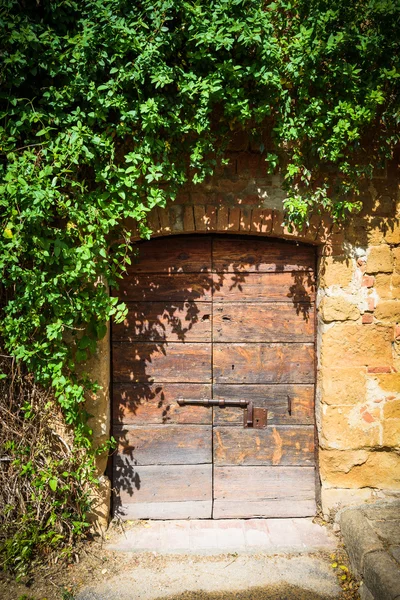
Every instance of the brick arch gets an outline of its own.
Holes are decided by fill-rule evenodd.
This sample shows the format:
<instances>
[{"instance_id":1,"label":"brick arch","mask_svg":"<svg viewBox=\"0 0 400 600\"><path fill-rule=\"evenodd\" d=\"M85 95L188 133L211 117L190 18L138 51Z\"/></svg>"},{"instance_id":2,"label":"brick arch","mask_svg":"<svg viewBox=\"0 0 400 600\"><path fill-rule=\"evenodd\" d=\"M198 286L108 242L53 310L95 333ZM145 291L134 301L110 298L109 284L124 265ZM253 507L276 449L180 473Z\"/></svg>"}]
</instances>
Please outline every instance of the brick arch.
<instances>
[{"instance_id":1,"label":"brick arch","mask_svg":"<svg viewBox=\"0 0 400 600\"><path fill-rule=\"evenodd\" d=\"M283 211L265 208L257 208L247 205L239 205L232 207L214 204L200 204L188 202L184 204L172 204L163 209L158 207L149 213L148 224L152 231L152 238L179 234L210 233L263 236L316 245L319 255L333 256L342 254L344 237L341 229L334 225L329 217L316 215L312 217L309 226L302 229L290 231L283 223ZM135 239L139 241L139 236L135 230Z\"/></svg>"}]
</instances>

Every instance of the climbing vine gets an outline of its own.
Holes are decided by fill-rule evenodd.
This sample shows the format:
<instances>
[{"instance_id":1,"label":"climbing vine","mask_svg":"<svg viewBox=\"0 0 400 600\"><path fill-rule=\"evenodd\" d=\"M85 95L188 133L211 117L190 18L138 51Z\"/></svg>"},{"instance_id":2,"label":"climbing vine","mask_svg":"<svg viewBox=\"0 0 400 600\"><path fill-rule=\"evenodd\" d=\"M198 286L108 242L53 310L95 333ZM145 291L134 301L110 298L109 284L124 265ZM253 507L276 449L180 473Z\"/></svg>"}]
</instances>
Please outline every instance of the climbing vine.
<instances>
[{"instance_id":1,"label":"climbing vine","mask_svg":"<svg viewBox=\"0 0 400 600\"><path fill-rule=\"evenodd\" d=\"M216 169L233 132L245 128L256 135L262 123L270 127L274 148L262 148L266 171L280 171L287 192L286 219L296 225L304 224L312 213L323 209L339 220L360 207L359 188L388 157L399 140L400 6L396 0L184 0L2 0L0 7L0 265L5 293L0 324L4 351L25 365L42 387L51 388L68 424L73 428L75 448L87 448L86 459L93 467L90 433L83 405L86 392L96 391L96 383L78 365L85 362L106 330L109 317L121 320L126 307L108 294L108 286L116 286L130 260L132 227L137 226L143 238L151 235L145 219L152 208L173 200L184 182L199 183ZM80 486L90 479L81 476Z\"/></svg>"}]
</instances>

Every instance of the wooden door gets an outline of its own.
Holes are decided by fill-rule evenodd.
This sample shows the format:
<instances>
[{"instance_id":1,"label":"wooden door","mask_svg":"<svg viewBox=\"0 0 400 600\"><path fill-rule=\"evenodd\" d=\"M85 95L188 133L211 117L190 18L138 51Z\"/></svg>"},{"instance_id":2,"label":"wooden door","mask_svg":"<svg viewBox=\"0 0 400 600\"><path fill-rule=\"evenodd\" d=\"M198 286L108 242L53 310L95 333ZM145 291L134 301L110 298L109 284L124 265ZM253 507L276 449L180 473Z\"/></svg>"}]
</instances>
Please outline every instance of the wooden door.
<instances>
[{"instance_id":1,"label":"wooden door","mask_svg":"<svg viewBox=\"0 0 400 600\"><path fill-rule=\"evenodd\" d=\"M314 411L314 255L313 248L263 239L216 236L182 237L155 240L141 244L139 257L122 283L119 294L127 303L130 313L123 324L113 326L113 411L114 433L119 443L114 462L114 481L121 514L126 518L222 518L268 516L307 516L315 513ZM236 407L178 406L178 400L252 400L253 405L268 408L268 427L263 430L243 428L243 409Z\"/></svg>"}]
</instances>

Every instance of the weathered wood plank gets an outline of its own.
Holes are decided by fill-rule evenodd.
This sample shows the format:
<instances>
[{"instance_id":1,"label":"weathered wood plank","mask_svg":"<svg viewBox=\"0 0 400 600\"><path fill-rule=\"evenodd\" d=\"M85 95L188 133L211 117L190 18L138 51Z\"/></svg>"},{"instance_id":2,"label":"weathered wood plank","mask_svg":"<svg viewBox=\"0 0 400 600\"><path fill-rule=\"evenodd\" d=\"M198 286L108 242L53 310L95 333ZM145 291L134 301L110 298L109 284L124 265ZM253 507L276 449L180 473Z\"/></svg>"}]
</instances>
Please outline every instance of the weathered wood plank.
<instances>
[{"instance_id":1,"label":"weathered wood plank","mask_svg":"<svg viewBox=\"0 0 400 600\"><path fill-rule=\"evenodd\" d=\"M238 465L311 466L315 464L314 445L314 428L309 426L271 426L262 430L234 427L215 427L213 431L214 438L213 447L214 465Z\"/></svg>"},{"instance_id":2,"label":"weathered wood plank","mask_svg":"<svg viewBox=\"0 0 400 600\"><path fill-rule=\"evenodd\" d=\"M213 374L215 383L312 383L314 379L314 345L296 344L240 344L232 343L228 344L214 343L213 350Z\"/></svg>"},{"instance_id":3,"label":"weathered wood plank","mask_svg":"<svg viewBox=\"0 0 400 600\"><path fill-rule=\"evenodd\" d=\"M116 514L123 520L149 519L154 520L183 519L210 519L212 514L212 500L206 501L196 501L137 503L126 503L117 507Z\"/></svg>"},{"instance_id":4,"label":"weathered wood plank","mask_svg":"<svg viewBox=\"0 0 400 600\"><path fill-rule=\"evenodd\" d=\"M260 238L254 239L237 238L233 240L227 238L216 238L213 242L213 248L212 263L214 272L232 272L236 273L247 272L304 271L313 270L315 261L313 248L305 246L296 246L282 242L271 241Z\"/></svg>"},{"instance_id":5,"label":"weathered wood plank","mask_svg":"<svg viewBox=\"0 0 400 600\"><path fill-rule=\"evenodd\" d=\"M179 425L163 425L159 426L126 428L122 430L116 428L114 434L118 442L118 454L129 472L133 473L136 465L175 465L211 463L212 459L211 445L212 427L204 425L188 425L184 428Z\"/></svg>"},{"instance_id":6,"label":"weathered wood plank","mask_svg":"<svg viewBox=\"0 0 400 600\"><path fill-rule=\"evenodd\" d=\"M119 455L115 462L115 480L114 484L119 493L121 503L161 502L203 501L212 499L212 465L173 465L151 466L132 466L130 462L125 462L123 456ZM126 474L129 468L132 473L128 478Z\"/></svg>"},{"instance_id":7,"label":"weathered wood plank","mask_svg":"<svg viewBox=\"0 0 400 600\"><path fill-rule=\"evenodd\" d=\"M113 324L112 331L112 340L129 342L146 341L154 341L158 342L171 341L189 341L196 342L211 341L211 323L212 307L210 302L205 303L185 302L163 302L127 302L128 314L123 323Z\"/></svg>"},{"instance_id":8,"label":"weathered wood plank","mask_svg":"<svg viewBox=\"0 0 400 600\"><path fill-rule=\"evenodd\" d=\"M217 384L212 387L214 399L235 400L245 400L252 401L255 406L268 408L268 425L283 425L314 424L314 385L290 385L286 384L268 385L257 384L251 385L233 385ZM243 426L243 410L231 407L220 408L216 407L213 412L214 425L224 425ZM289 398L291 402L291 414L289 414Z\"/></svg>"},{"instance_id":9,"label":"weathered wood plank","mask_svg":"<svg viewBox=\"0 0 400 600\"><path fill-rule=\"evenodd\" d=\"M213 341L234 342L314 342L314 305L298 303L297 308L291 304L283 303L270 303L264 304L259 302L233 303L226 302L222 305L214 305L213 310Z\"/></svg>"},{"instance_id":10,"label":"weathered wood plank","mask_svg":"<svg viewBox=\"0 0 400 600\"><path fill-rule=\"evenodd\" d=\"M147 342L135 343L113 342L113 378L115 382L149 383L158 382L182 382L207 383L211 382L211 344L203 343L159 343Z\"/></svg>"},{"instance_id":11,"label":"weathered wood plank","mask_svg":"<svg viewBox=\"0 0 400 600\"><path fill-rule=\"evenodd\" d=\"M315 516L317 510L315 496L315 495L304 500L297 500L293 501L284 497L262 501L248 501L244 502L239 500L226 502L218 500L214 501L213 508L213 519L265 518L270 518L274 519L281 518L298 518L311 517ZM124 518L136 518L133 516ZM172 519L178 517L168 517Z\"/></svg>"},{"instance_id":12,"label":"weathered wood plank","mask_svg":"<svg viewBox=\"0 0 400 600\"><path fill-rule=\"evenodd\" d=\"M142 274L128 273L120 282L116 295L125 301L155 301L159 300L172 301L206 301L211 299L214 280L212 274L202 273L191 273L189 278L186 273L158 274Z\"/></svg>"},{"instance_id":13,"label":"weathered wood plank","mask_svg":"<svg viewBox=\"0 0 400 600\"><path fill-rule=\"evenodd\" d=\"M315 470L311 467L214 467L214 505L213 514L214 518L286 517L293 517L310 516L315 514Z\"/></svg>"},{"instance_id":14,"label":"weathered wood plank","mask_svg":"<svg viewBox=\"0 0 400 600\"><path fill-rule=\"evenodd\" d=\"M211 399L211 385L195 384L189 384L163 383L151 385L143 384L113 384L113 420L115 424L134 424L138 425L149 424L177 423L186 424L210 424L212 417L212 408L203 406L178 406L177 399Z\"/></svg>"},{"instance_id":15,"label":"weathered wood plank","mask_svg":"<svg viewBox=\"0 0 400 600\"><path fill-rule=\"evenodd\" d=\"M128 273L190 273L207 272L211 271L211 238L207 236L201 236L197 237L178 237L154 239L148 242L144 242L138 245L138 255L132 257L132 265L128 268Z\"/></svg>"},{"instance_id":16,"label":"weathered wood plank","mask_svg":"<svg viewBox=\"0 0 400 600\"><path fill-rule=\"evenodd\" d=\"M310 303L315 301L315 278L313 272L294 271L288 272L284 272L246 273L214 273L213 298L215 302L244 301L260 302L276 301L292 303L296 305L300 302Z\"/></svg>"}]
</instances>

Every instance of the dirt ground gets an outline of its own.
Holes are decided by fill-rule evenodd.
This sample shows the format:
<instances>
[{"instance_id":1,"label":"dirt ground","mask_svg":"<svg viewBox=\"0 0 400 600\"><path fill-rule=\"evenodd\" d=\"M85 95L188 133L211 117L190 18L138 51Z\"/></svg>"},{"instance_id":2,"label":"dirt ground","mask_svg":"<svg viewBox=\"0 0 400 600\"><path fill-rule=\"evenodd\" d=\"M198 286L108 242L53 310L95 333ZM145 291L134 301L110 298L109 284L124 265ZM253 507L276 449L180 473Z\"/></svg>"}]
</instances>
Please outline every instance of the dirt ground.
<instances>
[{"instance_id":1,"label":"dirt ground","mask_svg":"<svg viewBox=\"0 0 400 600\"><path fill-rule=\"evenodd\" d=\"M178 563L182 571L176 575L183 578L181 589L185 589L184 579L185 573L189 573L194 563L225 563L234 567L237 554L213 556L159 555L155 553L130 553L109 551L105 547L105 539L98 539L81 544L74 561L68 564L53 564L36 571L30 580L18 583L11 577L4 573L0 575L0 600L74 600L78 597L86 598L80 591L95 584L111 582L117 577L122 579L126 573L151 572L155 577L167 569L169 565ZM217 600L327 600L328 596L324 596L289 584L274 585L235 592L207 591L182 592L178 595L168 595L160 589L158 600ZM337 576L337 580L342 589L336 600L358 600L358 585L350 573L347 556L343 548L333 554L318 553L318 559L323 561ZM259 555L259 559L267 561L269 557L265 555ZM87 598L97 600L97 596L88 594ZM132 600L137 600L133 590Z\"/></svg>"}]
</instances>

